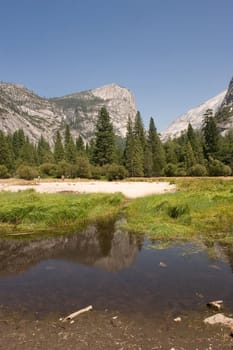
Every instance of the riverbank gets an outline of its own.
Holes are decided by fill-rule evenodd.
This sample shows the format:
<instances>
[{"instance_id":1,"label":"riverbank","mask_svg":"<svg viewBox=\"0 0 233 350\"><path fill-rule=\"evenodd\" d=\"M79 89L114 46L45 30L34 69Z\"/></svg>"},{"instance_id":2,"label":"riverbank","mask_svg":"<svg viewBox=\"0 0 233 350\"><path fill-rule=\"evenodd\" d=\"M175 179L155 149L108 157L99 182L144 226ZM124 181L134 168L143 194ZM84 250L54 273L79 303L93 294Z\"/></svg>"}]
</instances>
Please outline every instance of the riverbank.
<instances>
[{"instance_id":1,"label":"riverbank","mask_svg":"<svg viewBox=\"0 0 233 350\"><path fill-rule=\"evenodd\" d=\"M71 349L88 350L93 349L97 350L110 349L117 350L121 349L128 350L177 349L194 350L198 349L229 350L233 345L233 339L229 335L229 329L218 326L205 326L199 314L189 312L183 317L181 322L174 322L172 315L162 315L158 318L148 319L129 316L116 312L106 310L102 311L94 310L78 317L72 324L59 321L59 315L51 315L43 319L38 319L36 315L29 315L17 313L12 313L7 310L0 310L0 334L1 340L0 349L15 350L29 350L33 349L42 350L46 349L55 350Z\"/></svg>"},{"instance_id":2,"label":"riverbank","mask_svg":"<svg viewBox=\"0 0 233 350\"><path fill-rule=\"evenodd\" d=\"M186 239L202 237L211 241L215 240L233 243L233 180L221 178L212 179L208 178L184 178L182 179L172 179L168 182L90 182L50 182L14 184L8 182L0 184L1 188L0 197L1 206L0 211L0 233L12 236L20 234L24 236L42 234L57 234L71 232L77 232L84 226L94 221L113 219L120 214L124 216L126 221L123 225L125 229L131 232L145 234L160 240L166 239ZM84 189L93 193L83 194ZM58 193L37 193L46 191ZM111 191L116 193L101 193Z\"/></svg>"},{"instance_id":3,"label":"riverbank","mask_svg":"<svg viewBox=\"0 0 233 350\"><path fill-rule=\"evenodd\" d=\"M87 193L121 193L128 198L135 198L155 194L160 194L175 191L175 185L165 181L141 182L137 181L133 182L121 182L93 181L53 181L48 182L37 180L38 181L24 182L12 181L0 182L0 191L11 191L16 192L25 190L29 189L33 189L39 193L61 193L63 192L80 194Z\"/></svg>"}]
</instances>

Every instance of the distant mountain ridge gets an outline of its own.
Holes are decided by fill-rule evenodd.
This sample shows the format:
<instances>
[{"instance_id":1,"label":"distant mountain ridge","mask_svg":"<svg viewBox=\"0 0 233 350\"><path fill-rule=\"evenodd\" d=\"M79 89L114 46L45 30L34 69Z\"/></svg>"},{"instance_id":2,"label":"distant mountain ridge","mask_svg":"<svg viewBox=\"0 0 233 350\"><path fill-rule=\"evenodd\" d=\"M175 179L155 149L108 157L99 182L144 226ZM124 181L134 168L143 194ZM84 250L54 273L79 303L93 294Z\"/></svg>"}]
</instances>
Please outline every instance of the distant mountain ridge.
<instances>
[{"instance_id":1,"label":"distant mountain ridge","mask_svg":"<svg viewBox=\"0 0 233 350\"><path fill-rule=\"evenodd\" d=\"M187 130L189 123L196 130L201 128L203 123L203 115L207 109L212 109L214 114L218 111L222 104L227 91L227 89L216 96L210 99L196 107L189 110L189 111L175 119L161 134L162 141L179 137L182 133Z\"/></svg>"},{"instance_id":2,"label":"distant mountain ridge","mask_svg":"<svg viewBox=\"0 0 233 350\"><path fill-rule=\"evenodd\" d=\"M216 96L210 99L196 107L190 110L177 118L161 133L161 137L162 141L179 137L182 133L187 130L189 122L193 128L197 130L202 128L203 120L203 116L207 109L212 109L214 114L216 114L216 119L219 130L224 135L228 130L233 128L233 77L229 84L228 89L222 92Z\"/></svg>"},{"instance_id":3,"label":"distant mountain ridge","mask_svg":"<svg viewBox=\"0 0 233 350\"><path fill-rule=\"evenodd\" d=\"M71 133L76 137L80 135L87 141L94 135L96 120L98 114L101 107L105 106L110 114L116 134L120 136L125 136L128 117L134 118L136 114L136 105L134 97L130 90L115 84L106 85L95 89L51 99L42 98L26 88L19 84L0 82L0 129L5 133L12 133L18 129L22 129L32 142L37 143L41 135L53 146L54 137L57 130L63 133L66 124L70 125Z\"/></svg>"}]
</instances>

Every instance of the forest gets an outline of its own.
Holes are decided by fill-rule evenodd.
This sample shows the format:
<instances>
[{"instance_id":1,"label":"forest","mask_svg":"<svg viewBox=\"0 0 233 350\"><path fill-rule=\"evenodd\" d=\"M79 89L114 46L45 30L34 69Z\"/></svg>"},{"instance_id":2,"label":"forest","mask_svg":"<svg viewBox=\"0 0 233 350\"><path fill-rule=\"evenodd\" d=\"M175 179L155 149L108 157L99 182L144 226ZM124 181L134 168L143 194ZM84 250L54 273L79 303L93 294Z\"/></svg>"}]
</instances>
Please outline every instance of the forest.
<instances>
[{"instance_id":1,"label":"forest","mask_svg":"<svg viewBox=\"0 0 233 350\"><path fill-rule=\"evenodd\" d=\"M6 135L0 130L0 178L17 177L29 180L36 177L71 178L87 178L115 180L130 177L138 177L207 176L231 176L233 168L233 129L223 136L220 134L213 111L209 109L204 113L202 129L195 131L190 123L187 130L179 137L162 143L153 118L150 119L148 131L144 127L140 112L135 116L134 122L129 118L127 124L127 132L125 140L114 134L112 122L107 110L103 107L100 111L97 119L95 135L89 143L85 143L80 135L77 139L73 138L68 125L66 125L64 135L57 131L54 141L54 148L50 147L49 143L41 136L37 144L32 144L22 129L16 131L12 134Z\"/></svg>"}]
</instances>

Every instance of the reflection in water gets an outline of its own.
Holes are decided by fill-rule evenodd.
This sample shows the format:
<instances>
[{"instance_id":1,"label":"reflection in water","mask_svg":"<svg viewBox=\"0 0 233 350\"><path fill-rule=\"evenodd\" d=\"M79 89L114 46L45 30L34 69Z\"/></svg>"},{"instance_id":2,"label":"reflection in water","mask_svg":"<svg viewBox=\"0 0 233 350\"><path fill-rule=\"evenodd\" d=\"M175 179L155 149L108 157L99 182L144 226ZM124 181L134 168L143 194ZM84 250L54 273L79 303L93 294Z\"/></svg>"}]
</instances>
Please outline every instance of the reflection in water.
<instances>
[{"instance_id":1,"label":"reflection in water","mask_svg":"<svg viewBox=\"0 0 233 350\"><path fill-rule=\"evenodd\" d=\"M186 310L206 310L205 304L211 300L224 299L225 310L233 311L233 275L231 269L233 258L233 249L216 243L211 246L205 242L200 244L189 242L158 245L158 242L141 239L120 230L118 223L99 224L90 226L83 234L48 239L29 241L20 240L0 241L0 304L15 308L22 307L28 310L44 313L51 312L68 313L92 303L95 309L112 309L134 314L138 313L146 316L163 315L168 312L175 316L184 314Z\"/></svg>"},{"instance_id":2,"label":"reflection in water","mask_svg":"<svg viewBox=\"0 0 233 350\"><path fill-rule=\"evenodd\" d=\"M109 271L117 271L132 265L141 246L141 240L134 235L123 232L120 228L120 221L114 223L110 222L101 222L91 225L82 233L70 236L65 236L31 241L23 240L4 240L0 241L0 275L5 275L22 272L27 270L40 261L48 259L56 259L96 266Z\"/></svg>"}]
</instances>

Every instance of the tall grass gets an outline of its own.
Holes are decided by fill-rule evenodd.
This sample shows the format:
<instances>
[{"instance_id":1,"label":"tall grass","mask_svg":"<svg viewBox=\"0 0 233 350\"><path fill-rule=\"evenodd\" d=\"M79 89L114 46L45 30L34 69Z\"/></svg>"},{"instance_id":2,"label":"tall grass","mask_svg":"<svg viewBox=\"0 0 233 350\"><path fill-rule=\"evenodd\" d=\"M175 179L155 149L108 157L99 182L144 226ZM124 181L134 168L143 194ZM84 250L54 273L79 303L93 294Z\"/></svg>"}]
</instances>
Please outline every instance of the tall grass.
<instances>
[{"instance_id":1,"label":"tall grass","mask_svg":"<svg viewBox=\"0 0 233 350\"><path fill-rule=\"evenodd\" d=\"M187 179L171 179L177 186L177 192L143 197L132 200L126 200L122 194L39 194L32 190L15 193L5 192L0 192L0 234L12 232L37 233L42 232L55 234L76 230L93 221L112 218L119 213L123 213L127 220L125 227L131 232L147 234L156 239L188 239L192 237L203 237L207 240L215 240L233 242L233 180L203 178L199 179Z\"/></svg>"},{"instance_id":2,"label":"tall grass","mask_svg":"<svg viewBox=\"0 0 233 350\"><path fill-rule=\"evenodd\" d=\"M78 227L83 225L87 222L112 217L117 214L121 206L123 199L122 194L87 194L83 195L71 194L39 194L32 190L15 193L5 192L0 192L0 232L12 231L23 232L36 232L40 231L47 232L56 230L59 233L70 229L74 227Z\"/></svg>"},{"instance_id":3,"label":"tall grass","mask_svg":"<svg viewBox=\"0 0 233 350\"><path fill-rule=\"evenodd\" d=\"M125 214L128 220L127 229L136 232L142 232L159 239L168 238L186 238L203 236L209 239L213 239L233 241L233 181L226 181L223 179L176 179L177 191L174 193L139 198L129 203L125 209Z\"/></svg>"}]
</instances>

